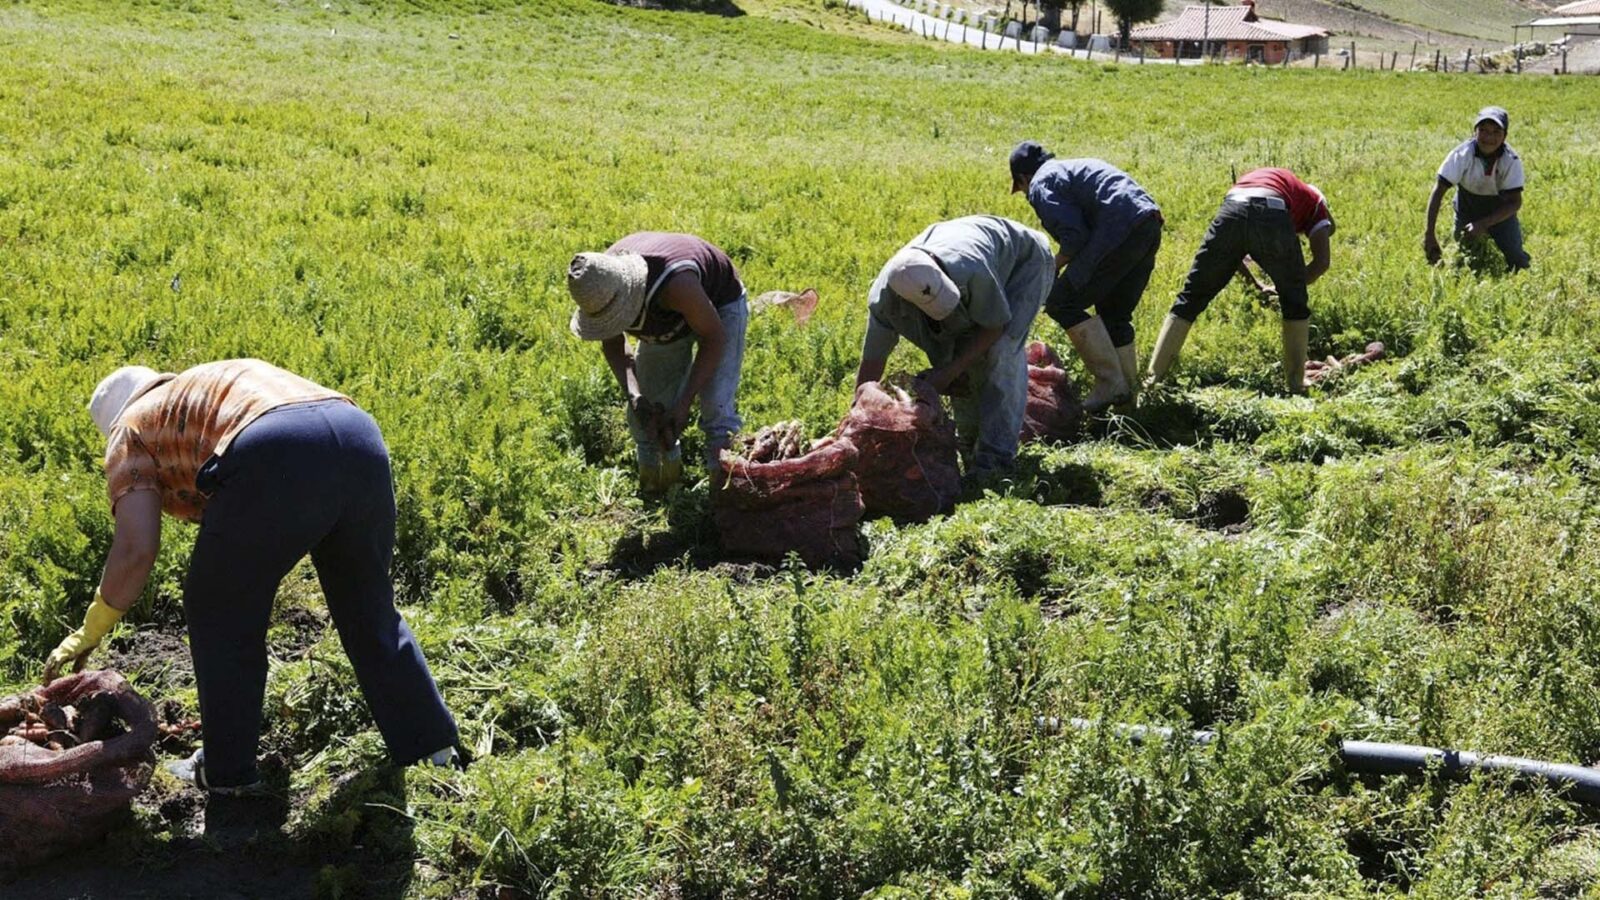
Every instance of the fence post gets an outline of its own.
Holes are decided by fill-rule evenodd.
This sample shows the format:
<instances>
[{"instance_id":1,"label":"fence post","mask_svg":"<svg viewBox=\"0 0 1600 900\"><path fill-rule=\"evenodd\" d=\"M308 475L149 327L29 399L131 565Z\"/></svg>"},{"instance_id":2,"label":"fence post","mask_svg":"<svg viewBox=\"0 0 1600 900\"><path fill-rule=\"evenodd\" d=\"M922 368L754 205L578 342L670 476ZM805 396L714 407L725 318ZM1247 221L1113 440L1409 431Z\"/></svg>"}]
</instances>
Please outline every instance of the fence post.
<instances>
[{"instance_id":1,"label":"fence post","mask_svg":"<svg viewBox=\"0 0 1600 900\"><path fill-rule=\"evenodd\" d=\"M1519 75L1522 71L1522 50L1520 44L1517 44L1515 48L1516 60L1516 70Z\"/></svg>"},{"instance_id":2,"label":"fence post","mask_svg":"<svg viewBox=\"0 0 1600 900\"><path fill-rule=\"evenodd\" d=\"M988 29L987 19L981 22L982 31L981 36L981 48L985 50L987 49L986 44Z\"/></svg>"},{"instance_id":3,"label":"fence post","mask_svg":"<svg viewBox=\"0 0 1600 900\"><path fill-rule=\"evenodd\" d=\"M1313 69L1320 68L1320 61L1321 55L1320 50L1315 52L1314 60L1314 64Z\"/></svg>"},{"instance_id":4,"label":"fence post","mask_svg":"<svg viewBox=\"0 0 1600 900\"><path fill-rule=\"evenodd\" d=\"M1417 49L1418 49L1418 42L1414 41L1410 64L1408 68L1408 71L1415 69Z\"/></svg>"},{"instance_id":5,"label":"fence post","mask_svg":"<svg viewBox=\"0 0 1600 900\"><path fill-rule=\"evenodd\" d=\"M1390 66L1390 71L1395 71L1397 65L1398 51L1394 51L1392 54Z\"/></svg>"},{"instance_id":6,"label":"fence post","mask_svg":"<svg viewBox=\"0 0 1600 900\"><path fill-rule=\"evenodd\" d=\"M1568 51L1566 47L1563 47L1562 54L1562 75L1568 74L1567 61L1567 57Z\"/></svg>"},{"instance_id":7,"label":"fence post","mask_svg":"<svg viewBox=\"0 0 1600 900\"><path fill-rule=\"evenodd\" d=\"M1436 48L1435 54L1433 68L1436 73L1440 71L1440 63L1441 51Z\"/></svg>"},{"instance_id":8,"label":"fence post","mask_svg":"<svg viewBox=\"0 0 1600 900\"><path fill-rule=\"evenodd\" d=\"M1465 58L1462 69L1464 73L1469 72L1472 60L1472 48L1469 47L1466 52Z\"/></svg>"}]
</instances>

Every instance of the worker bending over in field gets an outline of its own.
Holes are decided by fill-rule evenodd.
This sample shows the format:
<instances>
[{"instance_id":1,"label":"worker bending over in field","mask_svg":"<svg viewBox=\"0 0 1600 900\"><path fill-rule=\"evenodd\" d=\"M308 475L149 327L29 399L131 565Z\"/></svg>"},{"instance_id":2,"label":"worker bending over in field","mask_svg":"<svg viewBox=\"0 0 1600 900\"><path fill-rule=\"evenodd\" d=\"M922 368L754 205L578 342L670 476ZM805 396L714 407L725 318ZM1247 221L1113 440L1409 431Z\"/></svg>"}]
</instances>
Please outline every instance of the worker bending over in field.
<instances>
[{"instance_id":1,"label":"worker bending over in field","mask_svg":"<svg viewBox=\"0 0 1600 900\"><path fill-rule=\"evenodd\" d=\"M1064 328L1094 381L1082 405L1087 413L1130 401L1139 376L1132 317L1150 278L1161 241L1162 214L1150 195L1125 172L1099 159L1057 159L1036 142L1024 141L1013 150L1010 159L1013 193L1024 190L1044 229L1058 242L1055 269L1060 271L1045 305L1046 312Z\"/></svg>"},{"instance_id":2,"label":"worker bending over in field","mask_svg":"<svg viewBox=\"0 0 1600 900\"><path fill-rule=\"evenodd\" d=\"M856 385L881 379L890 353L902 336L925 352L932 368L919 375L941 393L951 395L958 436L969 474L981 474L1009 470L1014 464L1028 391L1025 340L1050 287L1054 269L1047 236L1010 219L984 215L966 217L931 225L888 260L868 292L868 324Z\"/></svg>"},{"instance_id":3,"label":"worker bending over in field","mask_svg":"<svg viewBox=\"0 0 1600 900\"><path fill-rule=\"evenodd\" d=\"M458 732L412 634L394 606L390 569L395 537L396 511L388 452L375 421L343 395L257 359L205 363L173 376L139 366L121 367L103 380L93 392L89 414L108 441L104 463L115 528L101 583L81 629L68 636L48 658L44 680L51 681L68 665L82 669L90 653L142 592L158 553L163 513L199 523L182 599L198 691L204 749L170 768L179 778L216 793L242 793L258 785L256 757L268 663L265 638L278 582L309 552L318 574L332 619L390 755L401 765L426 760L442 765L455 761Z\"/></svg>"},{"instance_id":4,"label":"worker bending over in field","mask_svg":"<svg viewBox=\"0 0 1600 900\"><path fill-rule=\"evenodd\" d=\"M1148 384L1160 381L1172 366L1195 320L1238 271L1264 294L1277 294L1282 314L1283 368L1288 391L1303 394L1309 323L1308 288L1330 268L1330 238L1336 227L1323 193L1283 168L1261 168L1244 174L1227 193L1217 214L1203 238L1184 285L1163 324L1150 360ZM1272 280L1272 288L1260 285L1243 261L1247 254ZM1306 263L1296 235L1305 235L1312 252L1311 263Z\"/></svg>"},{"instance_id":5,"label":"worker bending over in field","mask_svg":"<svg viewBox=\"0 0 1600 900\"><path fill-rule=\"evenodd\" d=\"M626 397L626 418L635 446L642 492L660 494L678 482L683 472L680 442L696 396L700 401L700 426L706 437L706 468L716 470L718 456L741 426L736 401L745 346L748 306L745 291L729 257L713 244L690 234L639 232L620 239L603 253L580 253L570 261L566 285L578 306L571 319L571 331L584 340L597 340ZM627 336L637 340L637 353L629 353Z\"/></svg>"},{"instance_id":6,"label":"worker bending over in field","mask_svg":"<svg viewBox=\"0 0 1600 900\"><path fill-rule=\"evenodd\" d=\"M1471 244L1478 244L1486 237L1492 238L1512 271L1529 268L1531 260L1523 248L1523 236L1518 215L1521 207L1525 177L1521 158L1506 142L1509 119L1507 110L1491 105L1479 111L1474 126L1475 136L1455 148L1441 164L1427 208L1423 245L1428 262L1437 263L1441 257L1441 249L1436 236L1437 219L1443 197L1452 187L1459 187L1454 206L1455 216L1454 230L1459 240Z\"/></svg>"}]
</instances>

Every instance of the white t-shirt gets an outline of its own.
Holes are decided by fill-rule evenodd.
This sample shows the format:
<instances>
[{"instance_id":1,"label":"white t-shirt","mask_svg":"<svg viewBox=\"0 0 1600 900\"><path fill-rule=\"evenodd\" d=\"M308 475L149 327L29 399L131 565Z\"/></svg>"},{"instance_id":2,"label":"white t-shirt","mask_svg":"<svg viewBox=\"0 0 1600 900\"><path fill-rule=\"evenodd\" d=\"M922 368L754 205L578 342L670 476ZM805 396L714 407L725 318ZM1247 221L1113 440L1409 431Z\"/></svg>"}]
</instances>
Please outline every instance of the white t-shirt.
<instances>
[{"instance_id":1,"label":"white t-shirt","mask_svg":"<svg viewBox=\"0 0 1600 900\"><path fill-rule=\"evenodd\" d=\"M1519 157L1509 145L1503 145L1503 152L1498 159L1489 160L1477 156L1475 140L1469 139L1452 151L1445 159L1438 172L1439 177L1468 193L1481 196L1498 196L1502 191L1523 189L1524 185L1524 169Z\"/></svg>"}]
</instances>

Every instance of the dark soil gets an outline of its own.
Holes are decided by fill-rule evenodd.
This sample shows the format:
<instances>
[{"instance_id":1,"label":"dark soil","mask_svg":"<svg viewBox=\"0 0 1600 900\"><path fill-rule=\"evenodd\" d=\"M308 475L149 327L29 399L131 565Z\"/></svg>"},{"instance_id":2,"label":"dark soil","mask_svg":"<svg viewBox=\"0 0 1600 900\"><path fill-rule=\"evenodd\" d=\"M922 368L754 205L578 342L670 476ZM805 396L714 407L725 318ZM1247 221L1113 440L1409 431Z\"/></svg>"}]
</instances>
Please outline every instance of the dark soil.
<instances>
[{"instance_id":1,"label":"dark soil","mask_svg":"<svg viewBox=\"0 0 1600 900\"><path fill-rule=\"evenodd\" d=\"M1227 533L1236 533L1247 527L1249 516L1249 503L1243 495L1233 490L1226 489L1206 493L1202 495L1193 513L1193 521L1202 527Z\"/></svg>"},{"instance_id":2,"label":"dark soil","mask_svg":"<svg viewBox=\"0 0 1600 900\"><path fill-rule=\"evenodd\" d=\"M297 660L305 657L326 631L327 623L326 615L303 607L289 607L276 614L274 624L269 636L269 649L273 655L284 659Z\"/></svg>"},{"instance_id":3,"label":"dark soil","mask_svg":"<svg viewBox=\"0 0 1600 900\"><path fill-rule=\"evenodd\" d=\"M1143 509L1153 512L1165 512L1171 509L1175 503L1175 499L1172 493L1162 488L1154 488L1149 490L1142 496L1140 504Z\"/></svg>"},{"instance_id":4,"label":"dark soil","mask_svg":"<svg viewBox=\"0 0 1600 900\"><path fill-rule=\"evenodd\" d=\"M161 697L194 684L191 656L178 626L158 626L145 628L122 635L113 640L104 656L96 660L98 665L119 671L137 684L141 692L148 697Z\"/></svg>"}]
</instances>

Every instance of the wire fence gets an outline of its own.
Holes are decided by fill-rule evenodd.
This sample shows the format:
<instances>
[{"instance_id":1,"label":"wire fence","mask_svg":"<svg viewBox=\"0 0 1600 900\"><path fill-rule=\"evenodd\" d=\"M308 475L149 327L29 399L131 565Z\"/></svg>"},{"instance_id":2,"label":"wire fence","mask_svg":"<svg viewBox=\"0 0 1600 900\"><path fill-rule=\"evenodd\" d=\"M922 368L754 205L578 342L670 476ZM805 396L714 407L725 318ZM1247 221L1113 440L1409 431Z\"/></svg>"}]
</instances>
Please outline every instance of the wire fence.
<instances>
[{"instance_id":1,"label":"wire fence","mask_svg":"<svg viewBox=\"0 0 1600 900\"><path fill-rule=\"evenodd\" d=\"M1443 74L1522 73L1528 61L1536 59L1557 64L1540 66L1540 71L1568 74L1568 47L1534 42L1497 49L1468 47L1444 49L1414 42L1409 51L1390 47L1361 49L1355 41L1332 43L1312 49L1291 49L1269 62L1264 52L1252 59L1251 52L1229 54L1224 43L1216 42L1216 52L1179 58L1155 53L1142 44L1124 50L1115 35L1083 35L1070 30L1051 31L1040 26L976 14L935 0L918 0L910 7L886 0L842 0L845 7L859 11L870 20L928 38L995 51L1007 51L1027 54L1054 53L1085 59L1100 58L1117 62L1192 65L1208 63L1241 62L1285 67L1334 68L1342 71L1361 70L1431 72Z\"/></svg>"}]
</instances>

